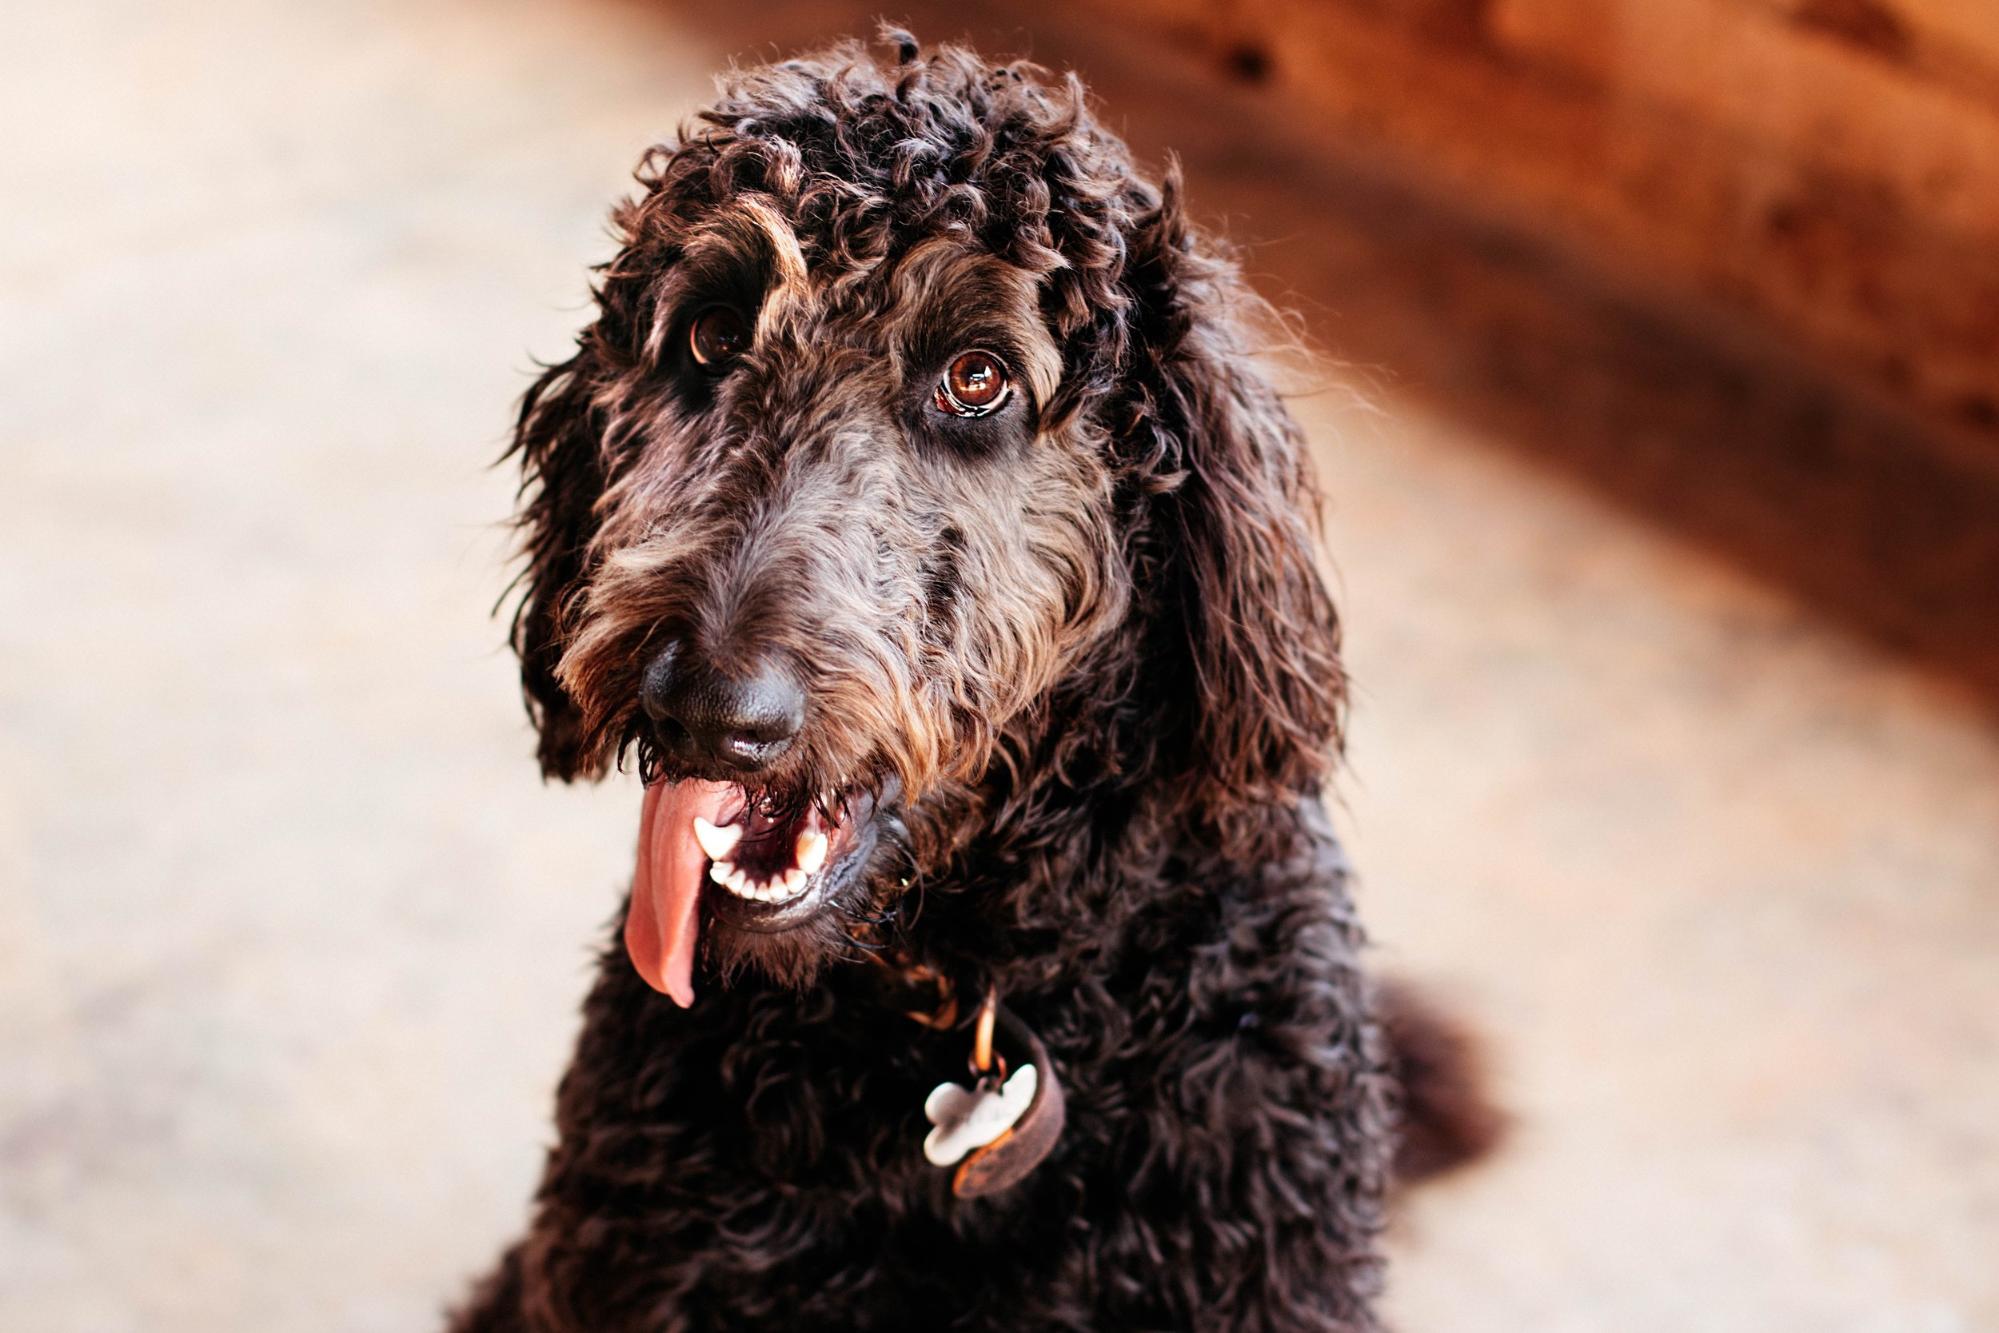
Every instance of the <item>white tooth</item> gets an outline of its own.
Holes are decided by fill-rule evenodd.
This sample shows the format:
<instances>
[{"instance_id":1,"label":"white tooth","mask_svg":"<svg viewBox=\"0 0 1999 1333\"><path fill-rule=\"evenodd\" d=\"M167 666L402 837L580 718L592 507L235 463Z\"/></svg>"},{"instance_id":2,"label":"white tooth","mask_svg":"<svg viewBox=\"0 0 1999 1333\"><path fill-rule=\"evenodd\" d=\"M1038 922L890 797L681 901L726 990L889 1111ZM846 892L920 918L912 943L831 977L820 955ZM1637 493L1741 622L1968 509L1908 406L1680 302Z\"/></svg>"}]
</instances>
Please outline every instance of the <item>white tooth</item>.
<instances>
[{"instance_id":1,"label":"white tooth","mask_svg":"<svg viewBox=\"0 0 1999 1333\"><path fill-rule=\"evenodd\" d=\"M731 890L741 894L744 890L747 883L747 876L741 869L731 865L728 871L727 877L724 882Z\"/></svg>"},{"instance_id":2,"label":"white tooth","mask_svg":"<svg viewBox=\"0 0 1999 1333\"><path fill-rule=\"evenodd\" d=\"M707 856L719 862L727 858L740 840L744 828L738 824L718 826L697 815L691 822L695 838Z\"/></svg>"},{"instance_id":3,"label":"white tooth","mask_svg":"<svg viewBox=\"0 0 1999 1333\"><path fill-rule=\"evenodd\" d=\"M777 901L779 892L776 885L770 882L766 882L756 887L754 891L756 899L761 902L770 903Z\"/></svg>"},{"instance_id":4,"label":"white tooth","mask_svg":"<svg viewBox=\"0 0 1999 1333\"><path fill-rule=\"evenodd\" d=\"M711 865L709 876L716 883L726 886L729 882L729 877L734 868L729 862L718 860Z\"/></svg>"},{"instance_id":5,"label":"white tooth","mask_svg":"<svg viewBox=\"0 0 1999 1333\"><path fill-rule=\"evenodd\" d=\"M808 875L817 873L825 863L829 847L828 839L825 834L815 829L805 829L798 834L793 855L798 869Z\"/></svg>"},{"instance_id":6,"label":"white tooth","mask_svg":"<svg viewBox=\"0 0 1999 1333\"><path fill-rule=\"evenodd\" d=\"M809 874L802 869L794 868L787 871L783 878L784 886L787 896L796 895L806 884Z\"/></svg>"}]
</instances>

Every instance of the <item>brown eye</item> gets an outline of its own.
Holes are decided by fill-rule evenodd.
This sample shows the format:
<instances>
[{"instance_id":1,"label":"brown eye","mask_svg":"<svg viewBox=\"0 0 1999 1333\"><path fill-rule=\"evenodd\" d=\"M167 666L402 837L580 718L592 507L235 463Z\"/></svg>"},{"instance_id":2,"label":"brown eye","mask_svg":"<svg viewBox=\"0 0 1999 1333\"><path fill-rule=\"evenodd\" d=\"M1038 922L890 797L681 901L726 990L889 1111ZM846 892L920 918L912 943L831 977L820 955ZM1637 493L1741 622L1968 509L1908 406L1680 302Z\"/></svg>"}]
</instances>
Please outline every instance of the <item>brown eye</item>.
<instances>
[{"instance_id":1,"label":"brown eye","mask_svg":"<svg viewBox=\"0 0 1999 1333\"><path fill-rule=\"evenodd\" d=\"M995 355L982 349L960 353L949 365L936 390L935 403L939 410L961 417L981 417L997 409L1008 396L1010 384L1006 365Z\"/></svg>"},{"instance_id":2,"label":"brown eye","mask_svg":"<svg viewBox=\"0 0 1999 1333\"><path fill-rule=\"evenodd\" d=\"M713 306L702 311L691 324L689 334L689 347L695 362L710 373L719 373L749 345L749 328L740 314L726 306Z\"/></svg>"}]
</instances>

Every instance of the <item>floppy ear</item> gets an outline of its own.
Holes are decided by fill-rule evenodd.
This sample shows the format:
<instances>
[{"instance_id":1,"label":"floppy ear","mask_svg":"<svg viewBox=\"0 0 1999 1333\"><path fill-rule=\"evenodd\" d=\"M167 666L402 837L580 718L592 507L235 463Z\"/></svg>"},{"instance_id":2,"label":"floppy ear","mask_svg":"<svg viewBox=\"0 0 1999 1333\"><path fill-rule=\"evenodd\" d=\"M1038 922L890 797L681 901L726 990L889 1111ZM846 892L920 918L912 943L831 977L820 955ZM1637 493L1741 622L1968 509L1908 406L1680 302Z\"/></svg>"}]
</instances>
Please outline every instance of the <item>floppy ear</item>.
<instances>
[{"instance_id":1,"label":"floppy ear","mask_svg":"<svg viewBox=\"0 0 1999 1333\"><path fill-rule=\"evenodd\" d=\"M1138 218L1129 249L1130 335L1126 446L1148 491L1155 569L1147 576L1159 590L1153 626L1180 679L1160 682L1170 700L1186 700L1185 759L1204 784L1195 797L1219 818L1249 802L1285 801L1317 787L1338 751L1345 693L1336 613L1312 555L1317 497L1307 475L1301 432L1252 356L1250 321L1266 310L1228 260L1208 251L1184 219L1177 166L1168 172L1156 207Z\"/></svg>"},{"instance_id":2,"label":"floppy ear","mask_svg":"<svg viewBox=\"0 0 1999 1333\"><path fill-rule=\"evenodd\" d=\"M561 655L559 624L564 605L580 586L593 509L605 486L599 443L602 423L590 397L591 333L586 333L576 356L546 370L523 397L510 454L518 456L522 471L517 518L526 564L515 584L523 591L512 622L511 643L519 658L526 709L539 734L538 755L544 776L570 781L583 773L580 712L556 678L555 669Z\"/></svg>"}]
</instances>

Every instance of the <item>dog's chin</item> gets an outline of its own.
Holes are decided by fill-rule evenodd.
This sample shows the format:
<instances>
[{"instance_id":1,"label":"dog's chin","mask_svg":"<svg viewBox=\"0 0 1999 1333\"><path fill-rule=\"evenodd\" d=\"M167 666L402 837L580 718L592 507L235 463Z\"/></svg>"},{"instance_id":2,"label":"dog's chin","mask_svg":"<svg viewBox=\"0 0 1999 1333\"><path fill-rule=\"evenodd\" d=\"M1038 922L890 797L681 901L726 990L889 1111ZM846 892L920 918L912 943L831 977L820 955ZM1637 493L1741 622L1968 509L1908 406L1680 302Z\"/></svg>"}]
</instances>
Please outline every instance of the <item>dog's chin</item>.
<instances>
[{"instance_id":1,"label":"dog's chin","mask_svg":"<svg viewBox=\"0 0 1999 1333\"><path fill-rule=\"evenodd\" d=\"M699 991L754 970L780 983L803 987L828 963L867 947L877 914L875 889L898 850L897 786L870 783L793 793L750 787L723 778L655 770L649 774L625 942L632 964L647 982L682 1006L693 1004Z\"/></svg>"},{"instance_id":2,"label":"dog's chin","mask_svg":"<svg viewBox=\"0 0 1999 1333\"><path fill-rule=\"evenodd\" d=\"M781 985L802 988L810 985L828 963L855 955L855 932L873 919L884 846L884 825L894 817L871 802L864 815L850 804L841 847L793 900L768 903L745 897L711 875L701 903L706 965L724 986L746 973L759 974Z\"/></svg>"},{"instance_id":3,"label":"dog's chin","mask_svg":"<svg viewBox=\"0 0 1999 1333\"><path fill-rule=\"evenodd\" d=\"M795 990L805 990L818 981L826 966L858 956L861 947L855 942L852 919L839 905L830 904L780 930L727 920L726 908L710 917L704 948L708 984L723 990L756 978Z\"/></svg>"}]
</instances>

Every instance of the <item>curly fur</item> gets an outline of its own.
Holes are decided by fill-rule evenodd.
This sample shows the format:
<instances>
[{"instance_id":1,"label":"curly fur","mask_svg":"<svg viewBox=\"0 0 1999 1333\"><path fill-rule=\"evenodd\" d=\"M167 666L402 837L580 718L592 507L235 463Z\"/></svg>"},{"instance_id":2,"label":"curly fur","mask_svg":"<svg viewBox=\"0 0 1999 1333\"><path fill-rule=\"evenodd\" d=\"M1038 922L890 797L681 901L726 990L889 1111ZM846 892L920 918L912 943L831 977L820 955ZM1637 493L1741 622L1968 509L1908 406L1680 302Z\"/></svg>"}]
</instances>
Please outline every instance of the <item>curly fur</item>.
<instances>
[{"instance_id":1,"label":"curly fur","mask_svg":"<svg viewBox=\"0 0 1999 1333\"><path fill-rule=\"evenodd\" d=\"M1343 691L1336 618L1310 554L1310 495L1298 430L1249 355L1261 311L1226 256L1186 222L1175 171L1153 185L1091 114L1079 84L894 34L886 68L855 47L729 75L717 104L641 166L638 195L615 213L622 251L600 274L596 322L525 397L518 432L527 569L513 636L547 774L596 778L630 753L650 776L662 767L634 701L648 649L671 632L716 657L777 652L811 680L808 728L767 786L775 797L859 782L879 794L891 837L841 910L784 937L704 933L709 984L692 1010L669 1006L611 949L588 1003L531 1229L455 1320L458 1330L953 1329L1373 1330L1382 1206L1397 1136L1395 1082L1358 963L1362 937L1317 790L1337 750ZM1069 1125L1052 1158L1006 1194L960 1201L918 1151L925 1091L963 1066L966 1035L907 1022L910 999L884 956L923 965L973 995L991 983L1046 1042L1069 1094ZM939 427L920 409L940 358L969 339L1006 348L1031 402L1007 424ZM690 380L680 354L691 310L723 293L755 310L755 345L725 382Z\"/></svg>"}]
</instances>

